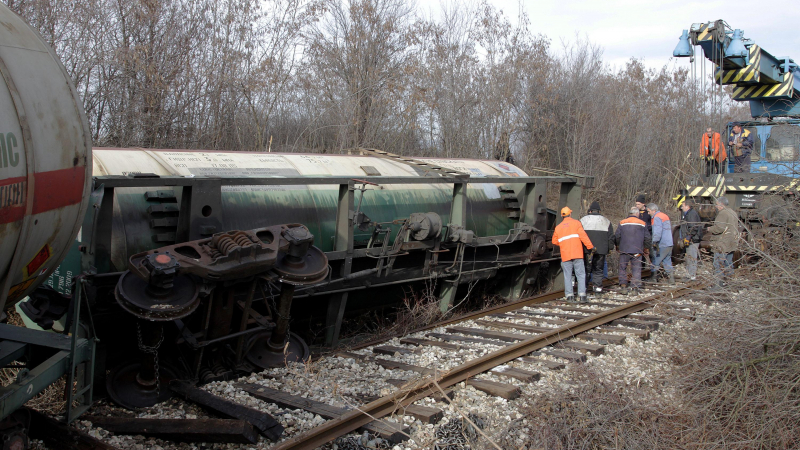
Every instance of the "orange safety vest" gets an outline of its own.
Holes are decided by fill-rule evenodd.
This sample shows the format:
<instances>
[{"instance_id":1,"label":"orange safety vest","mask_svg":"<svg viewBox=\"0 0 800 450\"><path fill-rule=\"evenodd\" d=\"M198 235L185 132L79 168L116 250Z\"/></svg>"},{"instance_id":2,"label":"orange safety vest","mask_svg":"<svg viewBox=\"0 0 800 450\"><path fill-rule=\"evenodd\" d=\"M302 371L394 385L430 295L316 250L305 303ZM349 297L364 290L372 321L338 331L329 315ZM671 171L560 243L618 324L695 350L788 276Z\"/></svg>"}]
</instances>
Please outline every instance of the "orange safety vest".
<instances>
[{"instance_id":1,"label":"orange safety vest","mask_svg":"<svg viewBox=\"0 0 800 450\"><path fill-rule=\"evenodd\" d=\"M583 249L584 244L587 249L592 249L593 246L580 221L569 217L565 217L561 224L556 227L552 239L552 244L560 247L562 261L569 261L575 259L580 259L584 258Z\"/></svg>"},{"instance_id":2,"label":"orange safety vest","mask_svg":"<svg viewBox=\"0 0 800 450\"><path fill-rule=\"evenodd\" d=\"M721 162L727 159L727 155L726 150L719 133L714 132L712 136L712 154L708 155L709 138L705 131L702 135L700 150L700 156L706 157L707 156L712 156L717 162Z\"/></svg>"},{"instance_id":3,"label":"orange safety vest","mask_svg":"<svg viewBox=\"0 0 800 450\"><path fill-rule=\"evenodd\" d=\"M670 221L670 218L664 213L660 211L659 210L651 219L651 225L655 224L654 223L654 218L658 217L662 220L662 224L664 222Z\"/></svg>"}]
</instances>

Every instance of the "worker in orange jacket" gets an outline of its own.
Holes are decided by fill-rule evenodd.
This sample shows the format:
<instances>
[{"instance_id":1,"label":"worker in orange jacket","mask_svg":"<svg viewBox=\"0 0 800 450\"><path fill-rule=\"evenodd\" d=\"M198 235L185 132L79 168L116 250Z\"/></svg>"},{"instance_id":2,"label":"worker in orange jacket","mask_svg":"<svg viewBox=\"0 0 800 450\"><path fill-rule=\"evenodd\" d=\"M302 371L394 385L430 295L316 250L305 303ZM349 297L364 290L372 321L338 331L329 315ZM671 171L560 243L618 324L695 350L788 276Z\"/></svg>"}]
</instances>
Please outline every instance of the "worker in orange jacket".
<instances>
[{"instance_id":1,"label":"worker in orange jacket","mask_svg":"<svg viewBox=\"0 0 800 450\"><path fill-rule=\"evenodd\" d=\"M587 250L593 251L594 247L580 221L570 217L572 212L570 208L565 206L561 211L562 221L555 229L552 239L553 245L560 247L562 263L561 264L564 276L566 301L574 301L572 282L573 270L578 282L578 293L581 302L587 302L586 289L586 281L584 259L584 245Z\"/></svg>"},{"instance_id":2,"label":"worker in orange jacket","mask_svg":"<svg viewBox=\"0 0 800 450\"><path fill-rule=\"evenodd\" d=\"M727 153L724 145L721 139L720 133L714 132L710 126L702 136L700 147L700 154L701 158L705 163L705 176L709 176L713 174L720 174L724 167L724 163L727 158Z\"/></svg>"}]
</instances>

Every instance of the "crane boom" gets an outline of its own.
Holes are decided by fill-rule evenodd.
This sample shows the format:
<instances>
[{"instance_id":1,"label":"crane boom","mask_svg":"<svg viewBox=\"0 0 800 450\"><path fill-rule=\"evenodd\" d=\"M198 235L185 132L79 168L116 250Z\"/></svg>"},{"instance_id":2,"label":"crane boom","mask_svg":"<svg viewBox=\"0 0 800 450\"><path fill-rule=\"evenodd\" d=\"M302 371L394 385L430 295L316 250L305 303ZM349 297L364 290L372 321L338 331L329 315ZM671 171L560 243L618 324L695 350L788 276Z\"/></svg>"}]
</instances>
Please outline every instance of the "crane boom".
<instances>
[{"instance_id":1,"label":"crane boom","mask_svg":"<svg viewBox=\"0 0 800 450\"><path fill-rule=\"evenodd\" d=\"M739 29L732 30L723 20L692 24L690 30L684 30L678 45L672 55L678 57L694 57L694 50L689 44L701 47L704 56L715 64L714 74L717 84L734 85L732 96L733 100L750 102L751 114L753 118L800 117L800 72L796 63L790 57L775 57L749 39L743 38L744 32Z\"/></svg>"}]
</instances>

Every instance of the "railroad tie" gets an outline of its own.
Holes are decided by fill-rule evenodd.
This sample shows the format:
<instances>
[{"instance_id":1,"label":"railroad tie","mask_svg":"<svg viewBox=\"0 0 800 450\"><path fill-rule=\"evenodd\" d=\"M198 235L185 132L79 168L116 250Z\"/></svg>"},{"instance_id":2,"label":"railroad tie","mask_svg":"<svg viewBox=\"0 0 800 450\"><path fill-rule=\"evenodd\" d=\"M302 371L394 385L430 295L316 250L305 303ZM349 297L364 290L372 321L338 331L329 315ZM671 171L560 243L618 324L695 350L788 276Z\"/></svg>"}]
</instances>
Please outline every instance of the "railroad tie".
<instances>
[{"instance_id":1,"label":"railroad tie","mask_svg":"<svg viewBox=\"0 0 800 450\"><path fill-rule=\"evenodd\" d=\"M447 327L446 330L449 333L456 333L468 335L477 336L494 339L507 342L512 342L521 341L529 338L531 336L514 333L500 332L467 327L454 326L452 327Z\"/></svg>"},{"instance_id":2,"label":"railroad tie","mask_svg":"<svg viewBox=\"0 0 800 450\"><path fill-rule=\"evenodd\" d=\"M253 444L258 443L258 434L252 425L244 420L228 419L150 419L127 417L86 416L83 420L88 420L95 425L108 431L119 434L147 436L182 442L203 442Z\"/></svg>"},{"instance_id":3,"label":"railroad tie","mask_svg":"<svg viewBox=\"0 0 800 450\"><path fill-rule=\"evenodd\" d=\"M518 386L486 380L468 379L466 384L471 386L478 390L494 396L504 398L508 400L512 400L518 398L521 392Z\"/></svg>"},{"instance_id":4,"label":"railroad tie","mask_svg":"<svg viewBox=\"0 0 800 450\"><path fill-rule=\"evenodd\" d=\"M580 339L591 340L595 341L601 344L611 344L620 345L624 344L626 338L625 336L602 333L589 333L585 332L575 336Z\"/></svg>"},{"instance_id":5,"label":"railroad tie","mask_svg":"<svg viewBox=\"0 0 800 450\"><path fill-rule=\"evenodd\" d=\"M396 354L405 355L410 354L413 352L411 349L388 345L383 346L379 346L373 347L372 352L376 354L382 354L392 356Z\"/></svg>"},{"instance_id":6,"label":"railroad tie","mask_svg":"<svg viewBox=\"0 0 800 450\"><path fill-rule=\"evenodd\" d=\"M601 326L596 329L600 331L613 332L617 332L629 334L633 335L643 340L649 340L650 334L649 330L643 329L638 329L621 327L611 326Z\"/></svg>"},{"instance_id":7,"label":"railroad tie","mask_svg":"<svg viewBox=\"0 0 800 450\"><path fill-rule=\"evenodd\" d=\"M425 336L441 339L444 341L455 342L465 342L472 343L485 344L503 347L509 345L509 343L501 341L484 339L453 335L449 334L437 333L429 333Z\"/></svg>"},{"instance_id":8,"label":"railroad tie","mask_svg":"<svg viewBox=\"0 0 800 450\"><path fill-rule=\"evenodd\" d=\"M540 351L533 352L529 355L536 356L547 355L564 359L570 362L585 362L587 358L584 354L559 350L542 350Z\"/></svg>"},{"instance_id":9,"label":"railroad tie","mask_svg":"<svg viewBox=\"0 0 800 450\"><path fill-rule=\"evenodd\" d=\"M347 358L351 358L359 361L370 362L374 363L388 370L402 370L416 372L425 375L435 375L443 372L437 370L384 359L380 358L374 358L364 355L348 352L340 352L335 355Z\"/></svg>"},{"instance_id":10,"label":"railroad tie","mask_svg":"<svg viewBox=\"0 0 800 450\"><path fill-rule=\"evenodd\" d=\"M506 366L500 366L491 370L490 373L498 376L512 378L525 382L531 383L540 380L541 374L537 372Z\"/></svg>"},{"instance_id":11,"label":"railroad tie","mask_svg":"<svg viewBox=\"0 0 800 450\"><path fill-rule=\"evenodd\" d=\"M659 329L659 322L648 321L634 320L636 319L621 318L623 319L618 319L611 322L610 321L611 325L621 325L629 327L637 328L654 331Z\"/></svg>"},{"instance_id":12,"label":"railroad tie","mask_svg":"<svg viewBox=\"0 0 800 450\"><path fill-rule=\"evenodd\" d=\"M199 389L185 382L175 380L170 383L170 389L177 394L217 414L219 414L227 418L244 420L253 425L264 436L273 441L279 440L284 430L283 426L268 413L251 408L217 396L201 389Z\"/></svg>"},{"instance_id":13,"label":"railroad tie","mask_svg":"<svg viewBox=\"0 0 800 450\"><path fill-rule=\"evenodd\" d=\"M551 370L560 370L565 368L565 364L563 363L552 361L547 359L543 359L529 356L525 356L518 358L518 360L527 363L534 364L538 364L542 365Z\"/></svg>"},{"instance_id":14,"label":"railroad tie","mask_svg":"<svg viewBox=\"0 0 800 450\"><path fill-rule=\"evenodd\" d=\"M557 345L566 348L577 350L581 350L585 351L594 356L600 355L604 353L605 349L604 345L590 344L587 343L568 340L566 341L562 341L555 345Z\"/></svg>"},{"instance_id":15,"label":"railroad tie","mask_svg":"<svg viewBox=\"0 0 800 450\"><path fill-rule=\"evenodd\" d=\"M431 346L438 347L450 350L458 350L464 348L458 345L449 343L436 341L432 340L415 338L405 338L400 340L401 344L409 345L422 346Z\"/></svg>"},{"instance_id":16,"label":"railroad tie","mask_svg":"<svg viewBox=\"0 0 800 450\"><path fill-rule=\"evenodd\" d=\"M253 383L235 383L236 387L245 391L250 395L261 400L278 405L283 408L300 409L316 414L326 419L334 419L344 415L350 410L299 396L287 393ZM401 423L393 423L383 420L375 420L360 428L377 435L393 443L399 443L406 439L410 428Z\"/></svg>"},{"instance_id":17,"label":"railroad tie","mask_svg":"<svg viewBox=\"0 0 800 450\"><path fill-rule=\"evenodd\" d=\"M499 328L511 329L515 329L528 332L537 334L544 333L554 330L556 328L540 327L515 323L511 322L492 321L486 320L476 320L475 323L479 325L484 326Z\"/></svg>"}]
</instances>

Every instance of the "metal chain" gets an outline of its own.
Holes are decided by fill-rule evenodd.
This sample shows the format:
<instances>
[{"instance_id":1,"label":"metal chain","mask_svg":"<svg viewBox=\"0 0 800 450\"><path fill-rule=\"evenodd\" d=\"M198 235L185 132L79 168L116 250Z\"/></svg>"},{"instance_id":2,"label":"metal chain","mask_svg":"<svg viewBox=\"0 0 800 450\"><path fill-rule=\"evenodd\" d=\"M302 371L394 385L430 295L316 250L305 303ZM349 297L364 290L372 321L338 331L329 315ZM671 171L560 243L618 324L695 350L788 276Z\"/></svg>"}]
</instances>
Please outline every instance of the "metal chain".
<instances>
[{"instance_id":1,"label":"metal chain","mask_svg":"<svg viewBox=\"0 0 800 450\"><path fill-rule=\"evenodd\" d=\"M148 346L143 343L140 324L137 322L136 326L137 332L137 338L139 350L146 353L152 354L154 357L154 370L156 382L156 391L157 395L160 394L161 383L160 382L160 371L158 351L164 340L164 336L163 327L160 328L161 334L157 343L153 346Z\"/></svg>"},{"instance_id":2,"label":"metal chain","mask_svg":"<svg viewBox=\"0 0 800 450\"><path fill-rule=\"evenodd\" d=\"M290 317L285 317L280 314L278 307L275 301L276 295L279 296L280 294L280 287L274 286L272 282L268 282L268 286L270 293L270 302L272 306L272 310L274 313L274 321L277 325L278 319L285 319L288 323L286 332L288 337L291 332L291 328ZM278 290L278 294L273 293L273 287Z\"/></svg>"}]
</instances>

